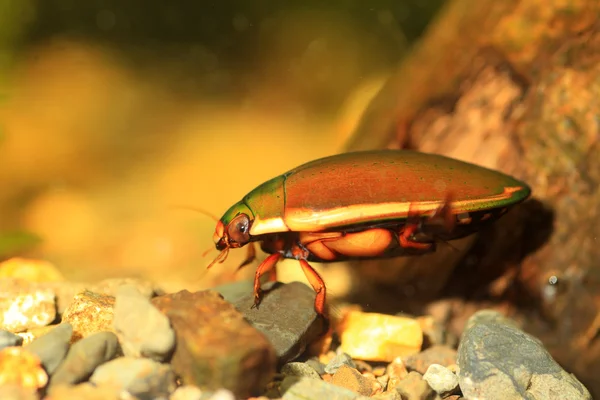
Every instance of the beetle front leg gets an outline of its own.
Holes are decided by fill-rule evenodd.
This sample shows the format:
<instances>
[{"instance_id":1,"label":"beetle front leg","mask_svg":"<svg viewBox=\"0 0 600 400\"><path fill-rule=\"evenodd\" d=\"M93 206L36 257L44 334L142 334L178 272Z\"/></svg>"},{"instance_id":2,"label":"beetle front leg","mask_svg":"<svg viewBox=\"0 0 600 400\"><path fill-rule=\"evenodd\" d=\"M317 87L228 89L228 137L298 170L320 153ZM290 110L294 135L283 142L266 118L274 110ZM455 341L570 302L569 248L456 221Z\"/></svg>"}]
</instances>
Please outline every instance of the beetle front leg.
<instances>
[{"instance_id":1,"label":"beetle front leg","mask_svg":"<svg viewBox=\"0 0 600 400\"><path fill-rule=\"evenodd\" d=\"M262 291L260 281L261 276L267 272L274 271L277 263L282 257L281 253L276 253L269 256L261 263L257 269L255 274L254 285L254 297L255 299L252 308L258 308L261 301ZM270 276L273 277L273 275Z\"/></svg>"}]
</instances>

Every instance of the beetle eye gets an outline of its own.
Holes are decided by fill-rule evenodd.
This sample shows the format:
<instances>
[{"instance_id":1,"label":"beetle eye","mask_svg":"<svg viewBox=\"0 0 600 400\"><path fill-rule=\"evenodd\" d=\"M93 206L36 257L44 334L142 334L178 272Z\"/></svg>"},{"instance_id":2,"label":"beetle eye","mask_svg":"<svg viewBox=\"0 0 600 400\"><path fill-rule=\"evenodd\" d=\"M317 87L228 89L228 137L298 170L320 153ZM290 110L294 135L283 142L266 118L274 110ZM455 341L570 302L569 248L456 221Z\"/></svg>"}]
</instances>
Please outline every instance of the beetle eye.
<instances>
[{"instance_id":1,"label":"beetle eye","mask_svg":"<svg viewBox=\"0 0 600 400\"><path fill-rule=\"evenodd\" d=\"M228 233L231 241L235 242L242 245L248 243L250 239L249 230L249 224L250 222L248 216L245 214L239 214L229 223Z\"/></svg>"}]
</instances>

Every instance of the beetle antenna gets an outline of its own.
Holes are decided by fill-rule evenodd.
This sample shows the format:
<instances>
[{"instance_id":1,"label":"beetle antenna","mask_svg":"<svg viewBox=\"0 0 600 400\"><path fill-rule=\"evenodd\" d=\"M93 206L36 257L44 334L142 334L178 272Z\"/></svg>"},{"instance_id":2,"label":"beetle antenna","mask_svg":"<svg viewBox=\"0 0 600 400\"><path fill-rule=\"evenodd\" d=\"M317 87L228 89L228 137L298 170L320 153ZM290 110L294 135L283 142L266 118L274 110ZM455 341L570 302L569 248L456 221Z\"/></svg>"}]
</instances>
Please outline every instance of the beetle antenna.
<instances>
[{"instance_id":1,"label":"beetle antenna","mask_svg":"<svg viewBox=\"0 0 600 400\"><path fill-rule=\"evenodd\" d=\"M202 257L206 257L210 251L212 251L214 249L214 245L211 245L209 248L202 253Z\"/></svg>"},{"instance_id":2,"label":"beetle antenna","mask_svg":"<svg viewBox=\"0 0 600 400\"><path fill-rule=\"evenodd\" d=\"M220 221L219 220L215 215L210 212L200 208L182 205L172 205L168 208L175 209L183 209L197 212L209 217L215 221L216 222Z\"/></svg>"},{"instance_id":3,"label":"beetle antenna","mask_svg":"<svg viewBox=\"0 0 600 400\"><path fill-rule=\"evenodd\" d=\"M221 251L217 257L207 266L207 269L209 269L216 263L223 263L227 258L229 250L229 247L226 247L225 249Z\"/></svg>"}]
</instances>

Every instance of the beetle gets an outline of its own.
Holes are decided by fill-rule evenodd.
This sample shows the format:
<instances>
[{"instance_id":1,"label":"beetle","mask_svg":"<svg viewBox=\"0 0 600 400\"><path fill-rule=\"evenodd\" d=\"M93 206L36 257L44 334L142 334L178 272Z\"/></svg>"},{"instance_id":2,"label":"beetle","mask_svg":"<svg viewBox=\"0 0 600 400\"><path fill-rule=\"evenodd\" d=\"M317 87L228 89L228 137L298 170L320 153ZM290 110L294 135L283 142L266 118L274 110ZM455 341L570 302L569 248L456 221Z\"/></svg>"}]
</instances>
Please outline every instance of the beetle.
<instances>
[{"instance_id":1,"label":"beetle","mask_svg":"<svg viewBox=\"0 0 600 400\"><path fill-rule=\"evenodd\" d=\"M254 308L259 306L262 295L259 279L269 271L269 280L276 280L276 263L285 258L298 260L303 271L316 293L314 306L317 313L325 318L326 286L319 274L312 268L309 262L326 263L354 259L371 259L424 254L435 251L437 242L454 240L470 235L501 217L511 207L527 199L532 191L527 184L500 172L440 155L407 150L378 150L345 153L322 158L303 164L256 187L226 211L217 223L213 239L219 254L208 267L227 258L229 250L248 246L247 256L240 268L252 262L256 258L255 242L259 242L262 250L269 255L257 268L254 280Z\"/></svg>"}]
</instances>

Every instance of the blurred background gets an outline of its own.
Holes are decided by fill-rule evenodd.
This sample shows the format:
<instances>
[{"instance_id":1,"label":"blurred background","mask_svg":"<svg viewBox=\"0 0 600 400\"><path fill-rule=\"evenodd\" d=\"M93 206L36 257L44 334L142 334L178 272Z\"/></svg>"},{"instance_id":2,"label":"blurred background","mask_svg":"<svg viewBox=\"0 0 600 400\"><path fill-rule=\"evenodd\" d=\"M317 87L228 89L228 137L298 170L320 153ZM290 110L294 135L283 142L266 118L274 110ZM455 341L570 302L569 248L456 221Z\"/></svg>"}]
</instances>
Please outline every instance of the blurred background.
<instances>
[{"instance_id":1,"label":"blurred background","mask_svg":"<svg viewBox=\"0 0 600 400\"><path fill-rule=\"evenodd\" d=\"M203 253L213 245L214 220L184 207L199 207L220 216L227 208L260 183L306 161L343 151L344 144L366 105L427 26L444 2L411 0L339 0L327 2L295 1L224 1L218 2L115 0L1 0L0 13L0 260L17 255L43 258L54 263L68 279L86 281L119 276L145 277L158 282L167 290L199 289L235 278L232 274L245 251L232 252L227 262L206 272L205 268L218 252ZM294 279L300 268L280 268L283 280ZM343 289L343 279L331 281L332 293ZM254 274L251 267L236 279ZM332 274L345 266L330 268Z\"/></svg>"}]
</instances>

